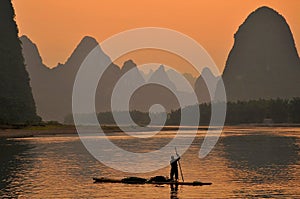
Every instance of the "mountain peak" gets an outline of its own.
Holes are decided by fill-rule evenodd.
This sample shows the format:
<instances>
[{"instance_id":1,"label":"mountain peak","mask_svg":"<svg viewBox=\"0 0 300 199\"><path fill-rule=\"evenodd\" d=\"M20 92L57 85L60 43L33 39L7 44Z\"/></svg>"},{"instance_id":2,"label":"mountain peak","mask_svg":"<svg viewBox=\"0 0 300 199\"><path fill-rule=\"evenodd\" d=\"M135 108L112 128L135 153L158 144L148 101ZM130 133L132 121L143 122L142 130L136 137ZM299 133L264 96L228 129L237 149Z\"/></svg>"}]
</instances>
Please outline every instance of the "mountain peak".
<instances>
[{"instance_id":1,"label":"mountain peak","mask_svg":"<svg viewBox=\"0 0 300 199\"><path fill-rule=\"evenodd\" d=\"M247 34L253 38L259 39L263 38L265 41L265 35L269 35L271 36L270 39L278 39L271 35L280 36L282 35L278 35L284 32L287 34L290 33L290 29L284 17L275 10L271 8L266 6L261 6L263 7L260 7L254 11L247 17L245 21L239 28L235 35L235 39L238 39L240 35Z\"/></svg>"},{"instance_id":2,"label":"mountain peak","mask_svg":"<svg viewBox=\"0 0 300 199\"><path fill-rule=\"evenodd\" d=\"M206 103L211 102L215 95L212 92L210 95L208 86L209 86L213 89L217 85L218 79L220 77L216 77L208 67L204 67L202 71L198 78L196 79L195 84L195 91L197 95L199 103Z\"/></svg>"},{"instance_id":3,"label":"mountain peak","mask_svg":"<svg viewBox=\"0 0 300 199\"><path fill-rule=\"evenodd\" d=\"M289 26L283 16L273 9L266 6L264 6L257 9L249 15L234 35L234 44L232 50L230 51L222 77L226 88L227 96L229 100L241 100L279 98L289 98L299 96L298 88L294 86L299 84L300 63L293 36Z\"/></svg>"},{"instance_id":4,"label":"mountain peak","mask_svg":"<svg viewBox=\"0 0 300 199\"><path fill-rule=\"evenodd\" d=\"M78 53L78 51L90 51L96 47L99 43L96 40L96 39L90 36L86 36L84 37L83 37L77 46L72 55L76 53Z\"/></svg>"},{"instance_id":5,"label":"mountain peak","mask_svg":"<svg viewBox=\"0 0 300 199\"><path fill-rule=\"evenodd\" d=\"M153 79L159 80L160 79L169 79L165 70L165 67L162 65L160 65L158 69L157 67L157 70L154 71L150 78L150 80Z\"/></svg>"},{"instance_id":6,"label":"mountain peak","mask_svg":"<svg viewBox=\"0 0 300 199\"><path fill-rule=\"evenodd\" d=\"M90 36L86 36L84 37L83 37L73 52L66 62L65 65L76 65L76 63L80 63L81 64L82 62L91 51L99 44L96 40L96 39ZM59 64L55 67L56 69L60 68L60 66Z\"/></svg>"},{"instance_id":7,"label":"mountain peak","mask_svg":"<svg viewBox=\"0 0 300 199\"><path fill-rule=\"evenodd\" d=\"M29 37L25 35L22 35L20 38L20 40L22 44L22 49L23 55L28 62L29 59L28 59L30 56L30 59L29 63L26 63L27 70L29 68L27 67L32 67L37 66L35 67L40 67L40 65L43 65L43 62L38 49L35 43L33 43ZM42 66L45 67L46 69L46 66Z\"/></svg>"},{"instance_id":8,"label":"mountain peak","mask_svg":"<svg viewBox=\"0 0 300 199\"><path fill-rule=\"evenodd\" d=\"M203 69L201 73L201 76L208 76L215 77L215 76L210 69L211 68L206 67L204 68Z\"/></svg>"},{"instance_id":9,"label":"mountain peak","mask_svg":"<svg viewBox=\"0 0 300 199\"><path fill-rule=\"evenodd\" d=\"M90 36L84 36L80 42L78 46L81 45L88 44L97 46L95 45L98 45L98 43L96 39Z\"/></svg>"},{"instance_id":10,"label":"mountain peak","mask_svg":"<svg viewBox=\"0 0 300 199\"><path fill-rule=\"evenodd\" d=\"M20 38L21 41L23 42L24 41L33 43L29 38L27 35L22 35Z\"/></svg>"},{"instance_id":11,"label":"mountain peak","mask_svg":"<svg viewBox=\"0 0 300 199\"><path fill-rule=\"evenodd\" d=\"M278 14L278 12L272 8L271 8L267 6L262 6L258 8L253 12L255 13L260 12L271 13Z\"/></svg>"},{"instance_id":12,"label":"mountain peak","mask_svg":"<svg viewBox=\"0 0 300 199\"><path fill-rule=\"evenodd\" d=\"M162 65L160 65L158 69L154 71L150 78L149 79L150 82L159 82L163 84L161 85L165 85L165 86L174 90L176 90L176 86L174 84L170 79L166 71L164 66Z\"/></svg>"},{"instance_id":13,"label":"mountain peak","mask_svg":"<svg viewBox=\"0 0 300 199\"><path fill-rule=\"evenodd\" d=\"M165 72L165 68L164 65L160 65L158 69L156 70L159 71Z\"/></svg>"},{"instance_id":14,"label":"mountain peak","mask_svg":"<svg viewBox=\"0 0 300 199\"><path fill-rule=\"evenodd\" d=\"M124 74L128 71L132 69L137 67L137 66L132 60L128 60L126 61L125 61L121 69L122 73L123 74Z\"/></svg>"}]
</instances>

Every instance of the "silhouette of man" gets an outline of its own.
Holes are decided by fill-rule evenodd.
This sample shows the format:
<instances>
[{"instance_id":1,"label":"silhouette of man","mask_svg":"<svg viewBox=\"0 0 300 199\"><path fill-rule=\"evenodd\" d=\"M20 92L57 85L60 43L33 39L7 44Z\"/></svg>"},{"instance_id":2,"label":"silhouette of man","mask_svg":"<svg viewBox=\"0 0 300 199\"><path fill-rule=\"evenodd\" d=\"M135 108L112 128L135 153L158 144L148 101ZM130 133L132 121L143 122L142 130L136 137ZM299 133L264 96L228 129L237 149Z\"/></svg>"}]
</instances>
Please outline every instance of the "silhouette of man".
<instances>
[{"instance_id":1,"label":"silhouette of man","mask_svg":"<svg viewBox=\"0 0 300 199\"><path fill-rule=\"evenodd\" d=\"M175 180L178 181L178 167L177 162L179 161L180 157L177 153L177 158L174 158L174 156L171 156L170 165L171 165L170 178L173 182L174 179L174 178L173 178L175 174L175 176Z\"/></svg>"}]
</instances>

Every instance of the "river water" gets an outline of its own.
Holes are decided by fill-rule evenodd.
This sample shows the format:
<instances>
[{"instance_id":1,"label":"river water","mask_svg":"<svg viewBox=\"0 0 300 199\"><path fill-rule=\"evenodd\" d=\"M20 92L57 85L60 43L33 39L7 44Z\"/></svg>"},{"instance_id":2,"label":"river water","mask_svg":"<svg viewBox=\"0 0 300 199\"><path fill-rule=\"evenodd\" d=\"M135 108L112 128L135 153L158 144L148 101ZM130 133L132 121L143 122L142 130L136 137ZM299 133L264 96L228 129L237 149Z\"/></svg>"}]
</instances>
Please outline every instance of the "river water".
<instances>
[{"instance_id":1,"label":"river water","mask_svg":"<svg viewBox=\"0 0 300 199\"><path fill-rule=\"evenodd\" d=\"M158 175L168 176L169 172L169 166L154 172L143 174L132 174L120 172L105 166L90 155L82 144L77 135L43 136L26 138L0 139L0 159L1 163L0 172L0 197L21 198L106 198L110 199L117 198L171 198L175 199L198 198L300 198L300 155L300 128L290 128L254 127L248 128L228 127L223 131L222 135L214 149L203 159L198 158L199 149L206 132L200 131L188 151L182 155L181 165L185 181L191 181L198 180L204 182L213 182L210 186L195 187L191 186L179 186L177 190L172 189L168 186L115 184L97 184L93 183L92 177L101 177L120 178L131 176L148 177ZM158 138L152 139L149 145L135 141L123 135L112 135L114 142L127 143L126 147L139 151L144 151L146 146L151 146L155 143L163 143L173 138L175 131L165 131Z\"/></svg>"}]
</instances>

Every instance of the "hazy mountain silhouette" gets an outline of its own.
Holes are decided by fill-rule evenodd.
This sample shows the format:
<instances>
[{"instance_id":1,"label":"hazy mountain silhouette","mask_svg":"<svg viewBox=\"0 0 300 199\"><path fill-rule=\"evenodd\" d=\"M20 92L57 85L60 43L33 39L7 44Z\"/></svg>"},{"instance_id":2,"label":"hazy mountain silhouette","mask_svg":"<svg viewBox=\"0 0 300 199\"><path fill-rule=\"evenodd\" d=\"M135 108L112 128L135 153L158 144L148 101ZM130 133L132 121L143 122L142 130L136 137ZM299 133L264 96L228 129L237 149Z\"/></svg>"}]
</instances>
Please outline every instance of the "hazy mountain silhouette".
<instances>
[{"instance_id":1,"label":"hazy mountain silhouette","mask_svg":"<svg viewBox=\"0 0 300 199\"><path fill-rule=\"evenodd\" d=\"M229 100L245 100L263 98L288 98L300 96L300 89L298 89L300 72L300 64L294 41L290 30L284 18L275 11L267 7L261 7L251 14L239 28L235 36L235 40L234 45L230 53L222 76ZM96 40L90 37L85 37L80 43L65 64L60 64L53 69L49 69L44 65L36 47L26 36L21 38L23 45L23 53L25 57L27 68L29 72L34 95L37 102L38 113L46 120L57 120L62 121L65 116L71 113L71 103L72 89L76 73L83 60L90 51L98 44ZM178 108L179 105L173 93L165 87L171 88L176 91L180 90L180 95L185 96L189 95L183 89L178 87L176 77L172 71L165 72L165 67L161 66L156 70L146 75L140 72L132 60L128 60L121 68L114 64L110 65L100 80L96 96L96 106L98 112L111 111L111 96L116 83L127 71L132 70L131 77L126 80L121 87L125 87L120 90L126 92L126 88L139 83L155 81L162 83L166 87L155 85L148 85L138 89L135 94L131 97L130 104L131 110L148 111L150 106L155 103L163 104L168 111ZM196 81L188 75L186 75L191 82L195 81L195 90L200 103L206 102L210 102L210 97L205 83L202 76L204 75L210 80L215 81L217 77L214 76L209 70L205 69ZM110 58L102 52L106 60L110 62Z\"/></svg>"},{"instance_id":2,"label":"hazy mountain silhouette","mask_svg":"<svg viewBox=\"0 0 300 199\"><path fill-rule=\"evenodd\" d=\"M148 73L142 70L140 70L140 72L142 75L145 81L148 81L152 75L154 71L151 69L150 69Z\"/></svg>"},{"instance_id":3,"label":"hazy mountain silhouette","mask_svg":"<svg viewBox=\"0 0 300 199\"><path fill-rule=\"evenodd\" d=\"M125 101L124 98L129 88L133 88L137 86L135 85L140 85L145 82L145 81L142 75L138 69L136 64L131 60L127 60L129 61L124 62L123 67L122 65L121 69L117 66L115 65L116 68L114 72L112 72L104 74L102 79L107 79L104 81L100 82L99 87L100 85L101 89L98 89L99 95L98 94L99 100L97 100L97 105L101 102L103 97L107 98L107 103L100 105L102 108L97 109L97 112L111 111L111 99L113 90L116 89L116 85L118 81L123 81L118 84L119 88L118 92L114 92L116 93L116 103L117 107L115 105L114 107L114 111L123 111L127 109L121 108L120 109L120 105ZM136 110L141 109L137 107L139 107L140 106L136 107L132 107L129 109ZM105 90L106 88L106 92L102 92ZM109 85L109 90L108 88Z\"/></svg>"},{"instance_id":4,"label":"hazy mountain silhouette","mask_svg":"<svg viewBox=\"0 0 300 199\"><path fill-rule=\"evenodd\" d=\"M36 101L37 111L44 120L54 120L63 121L63 118L69 113L71 113L72 91L73 85L75 78L77 72L82 62L87 55L97 44L96 40L90 37L84 37L65 64L58 64L55 68L51 69L47 68L43 63L38 50L35 44L31 42L29 38L25 36L21 36L21 40L23 44L23 53L25 60L26 66L30 76L31 80L31 84L33 91L34 97Z\"/></svg>"},{"instance_id":5,"label":"hazy mountain silhouette","mask_svg":"<svg viewBox=\"0 0 300 199\"><path fill-rule=\"evenodd\" d=\"M181 83L181 80L184 78L187 83L193 88L194 88L194 83L195 85L196 78L192 76L192 75L188 73L182 74L172 69L168 69L166 72L167 75L169 79L175 86L177 90L183 92L188 92L187 87L186 85Z\"/></svg>"},{"instance_id":6,"label":"hazy mountain silhouette","mask_svg":"<svg viewBox=\"0 0 300 199\"><path fill-rule=\"evenodd\" d=\"M141 87L133 94L131 98L130 105L131 109L147 112L153 104L158 104L162 105L165 109L167 111L175 110L175 109L179 108L179 104L177 99L176 97L170 89L172 89L176 92L177 91L176 87L172 81L169 78L167 74L163 65L162 64L159 68L152 73L147 82L147 85ZM158 83L153 83L151 82L156 82Z\"/></svg>"},{"instance_id":7,"label":"hazy mountain silhouette","mask_svg":"<svg viewBox=\"0 0 300 199\"><path fill-rule=\"evenodd\" d=\"M56 120L62 122L66 116L72 113L72 90L77 71L87 54L98 44L96 40L90 37L84 37L65 64L58 64L55 68L51 69L44 65L42 59L36 46L28 37L22 35L21 39L23 43L23 53L26 61L27 69L32 80L31 84L37 104L37 110L44 120ZM111 63L104 73L100 79L96 93L96 112L103 112L111 111L111 99L113 91L117 83L123 75L128 76L125 81L121 85L121 90L118 96L123 96L127 91L128 87L135 85L140 85L145 82L141 72L132 60L127 60L121 68L115 64ZM153 85L144 86L138 89L130 99L130 110L148 111L151 105L158 103L164 105L168 111L179 107L176 97L167 89L161 86ZM172 88L176 91L176 87L169 78L163 66L152 73L150 79L159 82ZM110 63L110 59L103 51L104 63ZM120 104L123 98L119 97ZM98 67L104 67L103 64ZM129 69L132 72L128 73Z\"/></svg>"},{"instance_id":8,"label":"hazy mountain silhouette","mask_svg":"<svg viewBox=\"0 0 300 199\"><path fill-rule=\"evenodd\" d=\"M194 89L195 85L195 83L197 79L198 78L189 73L184 73L183 75Z\"/></svg>"},{"instance_id":9,"label":"hazy mountain silhouette","mask_svg":"<svg viewBox=\"0 0 300 199\"><path fill-rule=\"evenodd\" d=\"M263 98L288 98L300 96L300 91L299 87L300 79L300 64L298 55L292 34L288 25L284 17L274 10L267 7L261 7L250 14L234 35L234 45L228 57L224 71L222 76L226 89L228 100L245 100Z\"/></svg>"},{"instance_id":10,"label":"hazy mountain silhouette","mask_svg":"<svg viewBox=\"0 0 300 199\"><path fill-rule=\"evenodd\" d=\"M166 71L164 66L162 65L160 65L158 69L154 71L149 79L150 83L151 81L160 83L166 87L171 89L176 90L176 86L175 85L170 79Z\"/></svg>"},{"instance_id":11,"label":"hazy mountain silhouette","mask_svg":"<svg viewBox=\"0 0 300 199\"><path fill-rule=\"evenodd\" d=\"M149 108L154 104L160 104L164 107L166 111L169 111L177 109L180 107L176 96L175 95L177 92L177 96L183 99L186 106L195 104L191 97L193 91L189 92L186 86L180 82L180 78L185 78L183 74L179 74L175 71L171 69L166 70L164 66L160 65L155 71L151 69L149 73L145 74L143 71L135 72L138 74L133 76L137 78L136 82L145 82L148 84L139 88L134 94L131 98L130 105L130 110L137 110L145 112L149 111ZM186 75L191 79L192 75ZM150 82L156 82L159 84L154 84ZM139 80L143 77L144 81ZM191 90L193 89L193 85L191 85ZM187 78L187 84L189 81Z\"/></svg>"},{"instance_id":12,"label":"hazy mountain silhouette","mask_svg":"<svg viewBox=\"0 0 300 199\"><path fill-rule=\"evenodd\" d=\"M122 76L130 70L131 70L130 73L126 79L126 83L125 81L126 86L137 85L139 85L145 82L145 79L144 79L142 74L139 69L138 69L136 64L131 60L125 61L121 69L121 74Z\"/></svg>"},{"instance_id":13,"label":"hazy mountain silhouette","mask_svg":"<svg viewBox=\"0 0 300 199\"><path fill-rule=\"evenodd\" d=\"M0 56L0 91L1 89L0 98L0 123L3 124L10 123L8 124L17 123L37 122L41 119L37 116L35 104L29 82L29 77L25 67L24 60L22 53L21 43L18 37L18 29L15 20L14 21L15 13L12 4L10 0L2 0L0 3Z\"/></svg>"},{"instance_id":14,"label":"hazy mountain silhouette","mask_svg":"<svg viewBox=\"0 0 300 199\"><path fill-rule=\"evenodd\" d=\"M52 81L51 72L49 68L45 65L44 65L39 53L36 45L26 36L22 36L20 39L22 43L23 51L23 55L25 59L26 68L29 74L30 78L30 84L32 88L32 92L35 100L37 109L37 113L44 119L51 118L52 113L54 116L56 112L52 112L53 107L54 107L52 98L54 97L49 93L53 87L54 81Z\"/></svg>"},{"instance_id":15,"label":"hazy mountain silhouette","mask_svg":"<svg viewBox=\"0 0 300 199\"><path fill-rule=\"evenodd\" d=\"M204 68L201 73L199 77L197 79L195 83L195 92L197 96L199 103L208 103L212 101L212 98L214 101L214 95L212 96L211 97L208 89L207 84L210 85L216 84L218 81L219 77L214 76L214 75L209 68ZM204 81L204 77L204 76L206 77ZM206 79L207 82L205 82Z\"/></svg>"},{"instance_id":16,"label":"hazy mountain silhouette","mask_svg":"<svg viewBox=\"0 0 300 199\"><path fill-rule=\"evenodd\" d=\"M96 93L96 111L99 112L106 112L111 111L111 98L113 90L117 82L121 76L121 69L116 65L112 63L104 72L98 84L98 87Z\"/></svg>"}]
</instances>

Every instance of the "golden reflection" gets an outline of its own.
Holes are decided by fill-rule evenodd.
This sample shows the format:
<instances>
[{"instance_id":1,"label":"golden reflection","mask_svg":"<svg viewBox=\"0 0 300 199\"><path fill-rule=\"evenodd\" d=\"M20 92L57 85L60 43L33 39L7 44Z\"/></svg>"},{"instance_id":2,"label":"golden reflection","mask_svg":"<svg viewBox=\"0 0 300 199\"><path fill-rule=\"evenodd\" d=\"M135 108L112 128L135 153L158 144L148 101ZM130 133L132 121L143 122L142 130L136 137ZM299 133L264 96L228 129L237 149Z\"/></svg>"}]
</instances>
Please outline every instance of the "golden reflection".
<instances>
[{"instance_id":1,"label":"golden reflection","mask_svg":"<svg viewBox=\"0 0 300 199\"><path fill-rule=\"evenodd\" d=\"M121 178L131 176L137 176L147 178L158 175L168 176L170 167L167 167L154 172L143 174L136 174L124 173L108 168L97 161L89 154L81 143L78 137L73 136L47 137L37 137L17 139L13 139L6 141L0 141L1 146L7 142L7 146L17 149L18 145L27 146L14 153L3 151L7 159L2 159L9 169L9 173L2 165L2 172L6 172L2 181L6 186L0 190L0 196L26 198L106 198L110 199L117 198L224 198L261 198L265 197L274 198L278 197L287 198L298 198L300 191L299 187L300 181L299 146L300 142L300 128L259 128L227 127L217 145L209 155L203 159L198 159L200 145L205 135L205 131L201 131L188 151L182 156L181 163L182 170L186 181L212 182L211 186L194 187L190 186L181 186L177 187L146 185L110 184L93 184L92 177L100 177ZM261 153L251 149L251 146L261 149ZM158 137L155 141L159 142L164 137ZM165 136L174 136L169 131ZM113 139L127 139L117 136ZM145 162L145 166L151 163ZM13 163L8 165L7 161Z\"/></svg>"}]
</instances>

